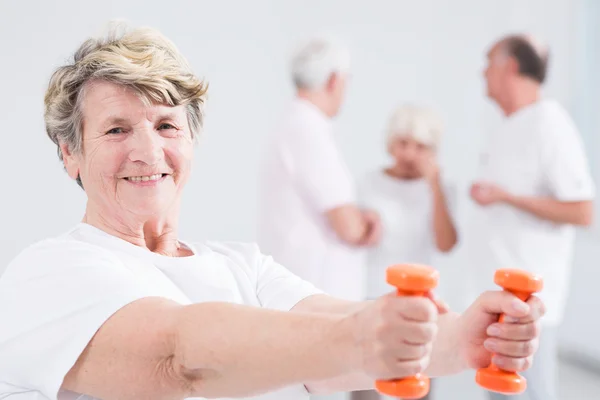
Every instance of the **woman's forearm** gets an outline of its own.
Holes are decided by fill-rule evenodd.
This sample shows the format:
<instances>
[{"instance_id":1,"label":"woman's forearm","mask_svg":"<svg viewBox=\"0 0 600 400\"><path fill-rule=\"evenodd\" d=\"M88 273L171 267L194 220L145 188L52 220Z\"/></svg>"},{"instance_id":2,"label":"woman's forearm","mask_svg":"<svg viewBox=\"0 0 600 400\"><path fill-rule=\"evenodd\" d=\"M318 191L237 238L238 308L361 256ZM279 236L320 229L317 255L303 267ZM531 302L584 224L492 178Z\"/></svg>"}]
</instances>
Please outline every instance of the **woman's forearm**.
<instances>
[{"instance_id":1,"label":"woman's forearm","mask_svg":"<svg viewBox=\"0 0 600 400\"><path fill-rule=\"evenodd\" d=\"M448 311L444 306L444 311L438 316L438 334L434 343L431 359L427 372L433 376L438 376L458 373L466 368L464 357L459 350L458 326L459 322L459 314ZM374 379L360 371L356 371L329 379L314 381L307 381L306 386L312 394L325 394L342 391L365 390L374 388ZM292 311L326 313L348 315L365 308L370 302L363 302L357 303L331 298L325 295L315 295L300 302Z\"/></svg>"},{"instance_id":2,"label":"woman's forearm","mask_svg":"<svg viewBox=\"0 0 600 400\"><path fill-rule=\"evenodd\" d=\"M431 183L433 198L433 225L436 247L441 251L446 252L451 250L455 245L457 241L457 232L449 212L445 195L438 177L434 180Z\"/></svg>"},{"instance_id":3,"label":"woman's forearm","mask_svg":"<svg viewBox=\"0 0 600 400\"><path fill-rule=\"evenodd\" d=\"M458 333L459 314L449 312L439 316L438 324L439 330L432 351L430 364L424 373L432 377L450 375L462 372L467 366L464 356L460 353ZM363 373L359 372L355 372L327 380L312 382L307 385L311 393L320 394L325 394L342 391L366 390L374 388L375 380Z\"/></svg>"},{"instance_id":4,"label":"woman's forearm","mask_svg":"<svg viewBox=\"0 0 600 400\"><path fill-rule=\"evenodd\" d=\"M188 377L193 397L226 397L247 396L275 390L290 385L330 379L352 373L358 364L352 326L349 319L341 315L293 312L282 312L221 303L206 303L187 306L180 311L177 319L176 352L175 361L183 367L182 375Z\"/></svg>"},{"instance_id":5,"label":"woman's forearm","mask_svg":"<svg viewBox=\"0 0 600 400\"><path fill-rule=\"evenodd\" d=\"M454 312L448 312L439 316L438 323L438 333L433 346L430 363L425 372L428 375L433 377L450 375L459 373L468 368L464 355L460 352L460 344L459 321L460 315Z\"/></svg>"}]
</instances>

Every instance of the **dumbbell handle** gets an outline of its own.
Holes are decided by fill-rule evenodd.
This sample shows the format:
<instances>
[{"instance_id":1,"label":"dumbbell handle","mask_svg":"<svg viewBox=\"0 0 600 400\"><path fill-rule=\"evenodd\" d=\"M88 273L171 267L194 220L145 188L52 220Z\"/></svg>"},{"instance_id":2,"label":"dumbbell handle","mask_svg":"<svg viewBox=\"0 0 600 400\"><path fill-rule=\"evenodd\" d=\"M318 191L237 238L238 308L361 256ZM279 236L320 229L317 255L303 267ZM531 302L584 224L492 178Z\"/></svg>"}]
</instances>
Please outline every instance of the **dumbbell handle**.
<instances>
[{"instance_id":1,"label":"dumbbell handle","mask_svg":"<svg viewBox=\"0 0 600 400\"><path fill-rule=\"evenodd\" d=\"M476 376L476 380L478 384L488 390L499 393L506 394L516 394L524 392L527 386L527 380L515 372L506 371L498 368L492 361L489 366L478 370ZM527 301L533 293L541 291L543 287L543 281L541 277L524 271L513 269L502 269L495 272L494 282L508 292L511 293L523 301ZM501 323L505 322L505 316L503 313L498 320Z\"/></svg>"},{"instance_id":2,"label":"dumbbell handle","mask_svg":"<svg viewBox=\"0 0 600 400\"><path fill-rule=\"evenodd\" d=\"M430 387L430 381L428 377L422 374L418 374L414 376L391 380L380 380L376 381L375 386L380 393L390 396L398 397L404 399L419 399L425 397L429 391ZM429 292L419 291L413 291L397 288L397 296L426 296Z\"/></svg>"},{"instance_id":3,"label":"dumbbell handle","mask_svg":"<svg viewBox=\"0 0 600 400\"><path fill-rule=\"evenodd\" d=\"M532 293L505 289L503 290L510 292L521 300L525 302L526 301L531 297ZM505 314L501 314L499 318L499 323L503 323L505 319ZM494 368L500 370L502 370L500 368L493 364L493 362L490 364L490 368Z\"/></svg>"},{"instance_id":4,"label":"dumbbell handle","mask_svg":"<svg viewBox=\"0 0 600 400\"><path fill-rule=\"evenodd\" d=\"M396 288L398 296L425 296L438 285L439 277L439 273L431 267L423 265L413 264L391 265L386 271L386 282ZM375 386L378 391L383 394L404 399L419 399L424 397L428 394L430 385L428 377L418 374L415 376L392 380L379 380L375 382Z\"/></svg>"}]
</instances>

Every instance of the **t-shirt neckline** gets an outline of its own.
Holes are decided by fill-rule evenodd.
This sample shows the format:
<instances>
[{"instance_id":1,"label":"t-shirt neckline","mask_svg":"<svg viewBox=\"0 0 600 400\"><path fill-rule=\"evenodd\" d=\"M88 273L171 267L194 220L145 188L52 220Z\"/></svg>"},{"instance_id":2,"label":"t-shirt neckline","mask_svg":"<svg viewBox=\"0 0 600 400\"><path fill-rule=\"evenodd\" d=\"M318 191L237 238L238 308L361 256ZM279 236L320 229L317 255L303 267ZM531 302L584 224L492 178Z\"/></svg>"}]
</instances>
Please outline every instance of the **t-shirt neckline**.
<instances>
[{"instance_id":1,"label":"t-shirt neckline","mask_svg":"<svg viewBox=\"0 0 600 400\"><path fill-rule=\"evenodd\" d=\"M197 259L200 253L196 247L187 242L177 239L181 244L189 249L193 254L189 256L177 257L168 256L150 251L149 249L138 246L123 239L110 234L95 226L84 222L79 222L72 231L82 230L98 237L105 242L111 247L120 249L128 253L133 253L147 259L164 263L185 263Z\"/></svg>"}]
</instances>

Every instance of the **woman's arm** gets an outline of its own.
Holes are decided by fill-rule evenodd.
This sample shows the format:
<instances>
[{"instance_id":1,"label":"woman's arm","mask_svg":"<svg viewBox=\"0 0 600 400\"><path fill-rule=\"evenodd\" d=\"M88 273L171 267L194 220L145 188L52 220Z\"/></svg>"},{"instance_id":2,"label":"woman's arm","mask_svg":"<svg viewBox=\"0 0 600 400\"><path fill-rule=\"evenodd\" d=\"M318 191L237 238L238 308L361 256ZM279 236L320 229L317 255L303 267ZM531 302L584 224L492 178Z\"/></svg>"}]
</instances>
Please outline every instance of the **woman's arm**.
<instances>
[{"instance_id":1,"label":"woman's arm","mask_svg":"<svg viewBox=\"0 0 600 400\"><path fill-rule=\"evenodd\" d=\"M487 342L494 341L496 354L493 362L507 370L522 371L531 365L533 353L540 336L539 319L545 314L545 307L538 298L532 297L526 305L508 292L486 292L480 296L466 312L461 315L451 312L446 312L440 315L437 321L438 332L431 350L431 354L427 356L428 365L423 365L422 370L426 368L425 373L431 376L441 376L455 374L469 368L480 368L488 365L491 360L491 354L486 347ZM372 389L374 385L373 375L360 371L357 371L330 379L310 382L306 386L313 393L329 393L339 391L346 391ZM298 304L293 310L305 312L336 313L356 315L364 312L367 308L367 303L348 302L321 295L308 298ZM496 322L501 312L514 318L515 322L508 324ZM491 324L500 329L498 333L487 332ZM380 326L374 325L374 330L379 330ZM439 307L445 308L442 302Z\"/></svg>"},{"instance_id":2,"label":"woman's arm","mask_svg":"<svg viewBox=\"0 0 600 400\"><path fill-rule=\"evenodd\" d=\"M436 173L429 181L433 198L433 228L436 246L441 252L448 252L457 244L457 232L449 212L446 197L440 181L439 173Z\"/></svg>"},{"instance_id":3,"label":"woman's arm","mask_svg":"<svg viewBox=\"0 0 600 400\"><path fill-rule=\"evenodd\" d=\"M99 398L158 399L235 397L250 396L295 384L305 384L311 391L348 390L371 387L374 378L387 379L412 375L422 371L429 365L429 374L440 375L457 372L469 365L483 365L491 359L484 345L488 327L497 320L498 313L503 312L522 321L512 324L495 343L496 361L505 369L519 369L527 366L540 330L531 328L543 314L543 305L534 297L529 307L505 291L485 293L461 318L452 313L439 316L436 307L430 299L422 297L399 297L392 294L367 304L348 303L345 313L341 301L321 296L306 299L290 313L224 303L203 303L184 306L159 298L145 298L127 305L112 316L99 330L67 375L62 388ZM357 377L350 384L347 377Z\"/></svg>"},{"instance_id":4,"label":"woman's arm","mask_svg":"<svg viewBox=\"0 0 600 400\"><path fill-rule=\"evenodd\" d=\"M298 303L292 310L296 312L312 312L328 314L351 315L365 309L365 308L374 301L354 302L334 298L326 295L314 295ZM341 391L348 391L372 389L374 385L374 379L370 377L364 372L360 371L336 377L332 379L309 382L305 385L311 393L318 394L326 394ZM442 302L435 300L438 304L438 310L444 313L438 321L438 325L447 325L446 319L451 318L444 315L448 310L446 305ZM452 314L452 320L456 314ZM438 350L441 348L436 346Z\"/></svg>"},{"instance_id":5,"label":"woman's arm","mask_svg":"<svg viewBox=\"0 0 600 400\"><path fill-rule=\"evenodd\" d=\"M309 314L282 312L224 303L205 303L183 306L158 298L146 298L130 304L113 315L99 330L64 381L62 388L99 398L168 399L194 397L229 397L248 396L311 380L332 378L356 368L353 331L340 315Z\"/></svg>"},{"instance_id":6,"label":"woman's arm","mask_svg":"<svg viewBox=\"0 0 600 400\"><path fill-rule=\"evenodd\" d=\"M393 296L366 305L354 313L325 313L299 309L294 312L284 312L224 303L205 303L183 306L158 298L148 298L136 301L118 311L99 330L64 381L62 388L99 398L155 399L235 397L250 396L297 384L327 380L361 371L377 376L387 377L404 376L417 372L422 368L426 344L433 340L435 324L431 320L435 314L435 307L428 300L400 298ZM410 343L397 343L403 337Z\"/></svg>"},{"instance_id":7,"label":"woman's arm","mask_svg":"<svg viewBox=\"0 0 600 400\"><path fill-rule=\"evenodd\" d=\"M434 152L429 151L423 154L418 161L418 167L429 186L431 191L433 202L433 230L436 247L443 252L450 252L457 242L457 233L449 211L447 201L442 184L440 176L440 169Z\"/></svg>"},{"instance_id":8,"label":"woman's arm","mask_svg":"<svg viewBox=\"0 0 600 400\"><path fill-rule=\"evenodd\" d=\"M460 347L453 342L457 338L451 332L459 316L455 313L441 315L438 324L440 335L436 340L431 353L431 362L425 371L426 374L433 376L449 375L461 372L467 368L466 362L459 352ZM311 382L306 384L307 389L314 394L326 394L343 391L350 391L374 389L375 379L363 372L354 372L349 374L339 376L331 379Z\"/></svg>"}]
</instances>

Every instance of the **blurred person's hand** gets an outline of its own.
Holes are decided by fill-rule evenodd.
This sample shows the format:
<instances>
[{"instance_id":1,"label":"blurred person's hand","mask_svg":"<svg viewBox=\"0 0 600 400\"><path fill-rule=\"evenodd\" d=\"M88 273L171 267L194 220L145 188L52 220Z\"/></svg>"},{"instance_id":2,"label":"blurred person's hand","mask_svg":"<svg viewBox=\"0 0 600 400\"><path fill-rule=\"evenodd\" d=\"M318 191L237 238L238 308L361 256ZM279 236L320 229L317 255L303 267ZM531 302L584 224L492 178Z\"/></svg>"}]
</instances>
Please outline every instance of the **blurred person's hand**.
<instances>
[{"instance_id":1,"label":"blurred person's hand","mask_svg":"<svg viewBox=\"0 0 600 400\"><path fill-rule=\"evenodd\" d=\"M425 179L430 183L435 183L438 181L439 173L439 165L437 161L435 153L431 151L427 151L421 156L417 162L417 167L421 175Z\"/></svg>"},{"instance_id":2,"label":"blurred person's hand","mask_svg":"<svg viewBox=\"0 0 600 400\"><path fill-rule=\"evenodd\" d=\"M378 244L381 238L382 229L380 217L378 213L372 210L366 210L362 213L367 222L368 230L363 243L364 246L374 246Z\"/></svg>"},{"instance_id":3,"label":"blurred person's hand","mask_svg":"<svg viewBox=\"0 0 600 400\"><path fill-rule=\"evenodd\" d=\"M470 193L471 198L478 204L484 206L490 205L492 204L506 202L509 198L509 193L497 185L487 182L476 182L471 186Z\"/></svg>"}]
</instances>

